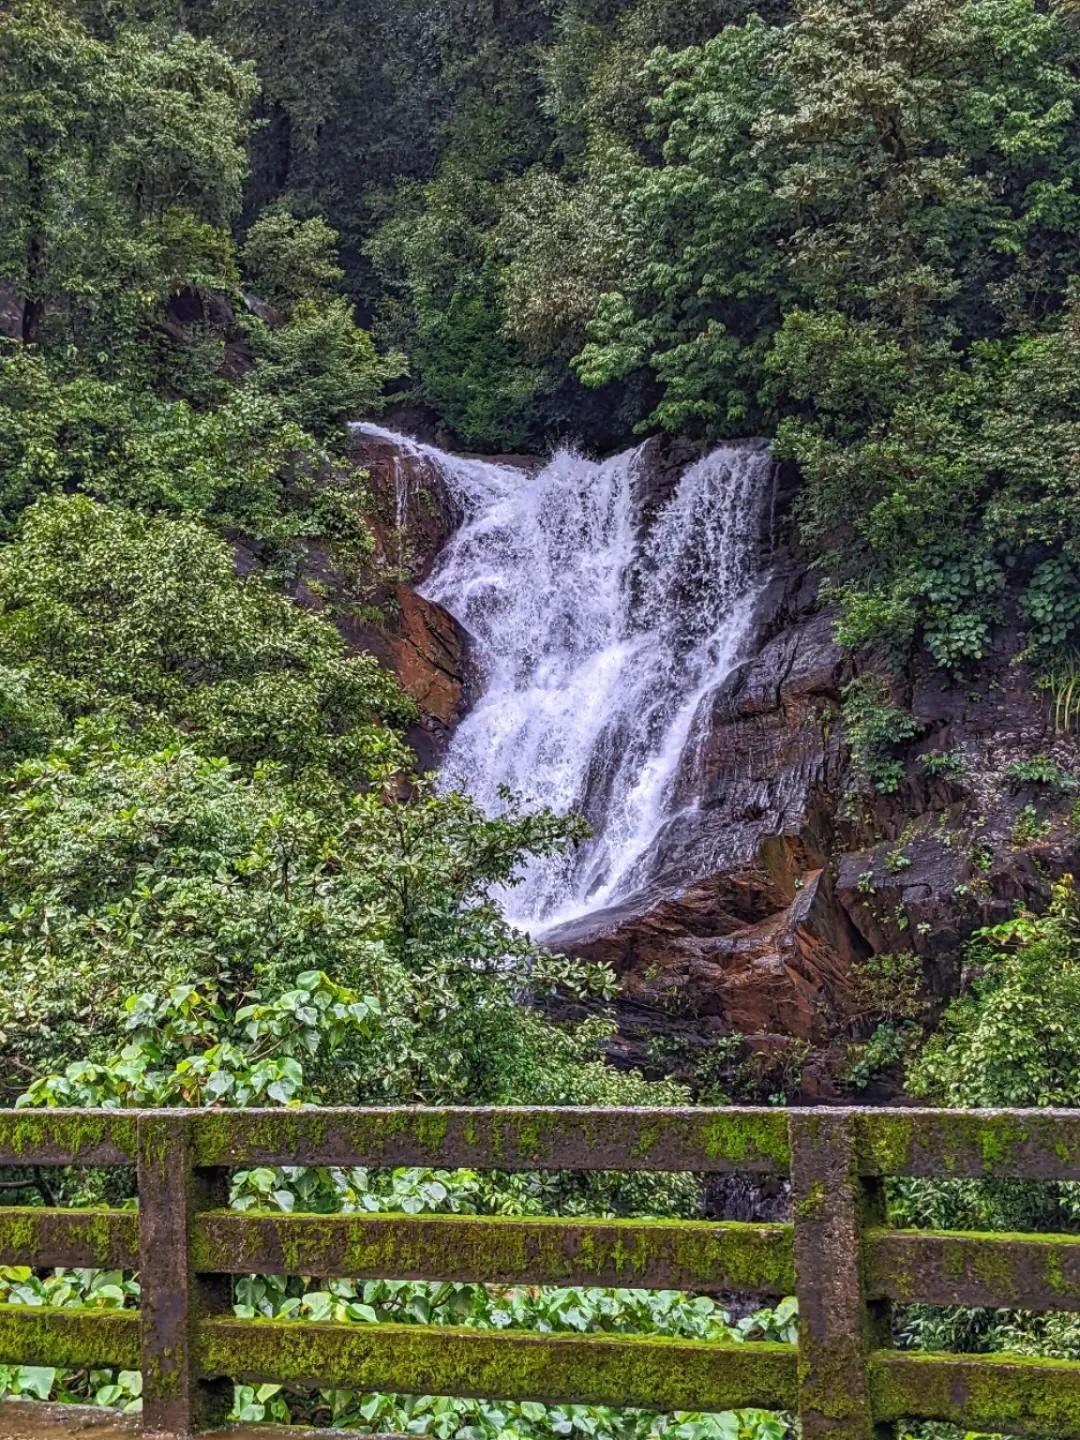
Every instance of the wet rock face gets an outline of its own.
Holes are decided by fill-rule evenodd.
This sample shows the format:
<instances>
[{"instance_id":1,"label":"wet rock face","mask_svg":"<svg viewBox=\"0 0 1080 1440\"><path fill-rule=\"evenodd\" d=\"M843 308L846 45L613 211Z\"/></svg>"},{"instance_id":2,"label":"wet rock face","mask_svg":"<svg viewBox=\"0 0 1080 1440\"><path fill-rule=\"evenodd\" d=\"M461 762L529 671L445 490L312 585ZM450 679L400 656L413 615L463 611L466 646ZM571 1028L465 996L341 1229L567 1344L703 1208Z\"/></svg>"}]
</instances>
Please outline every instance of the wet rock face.
<instances>
[{"instance_id":1,"label":"wet rock face","mask_svg":"<svg viewBox=\"0 0 1080 1440\"><path fill-rule=\"evenodd\" d=\"M652 848L632 898L545 935L551 947L611 964L623 983L619 1032L610 1049L615 1063L657 1070L656 1043L699 1059L720 1053L727 1038L742 1035L764 1074L794 1068L779 1088L817 1103L847 1098L847 1046L869 1034L865 998L854 970L871 956L913 953L921 959L930 995L939 1005L958 991L965 943L977 928L1007 919L1018 907L1044 908L1053 879L1075 867L1075 845L1068 819L1073 797L1011 783L1005 772L1015 760L1046 753L1065 771L1080 769L1073 739L1057 735L1030 673L1014 660L1023 639L1004 627L979 675L955 681L920 657L897 683L897 702L909 706L924 731L906 752L904 778L896 794L854 797L841 717L843 689L852 677L851 662L833 642L835 615L819 608L816 583L784 517L796 478L783 471L774 520L779 535L742 663L707 700L674 780L677 805ZM399 677L425 713L412 738L423 765L435 766L474 689L465 634L448 613L415 593L458 520L437 467L419 451L364 433L353 454L375 496L379 619L338 621L351 645L371 651ZM645 447L638 476L645 517L658 512L702 449L689 441L655 440ZM865 1094L887 1100L898 1092L888 1080ZM924 758L950 755L945 770Z\"/></svg>"},{"instance_id":2,"label":"wet rock face","mask_svg":"<svg viewBox=\"0 0 1080 1440\"><path fill-rule=\"evenodd\" d=\"M833 617L814 609L814 593L797 564L788 563L761 597L754 626L756 650L709 700L699 745L688 750L675 780L680 810L658 838L641 892L616 910L577 922L545 937L554 947L611 964L636 1002L712 1021L724 1033L789 1037L821 1045L854 1008L850 975L852 961L869 955L869 947L837 900L829 863L833 834L833 795L839 782L842 748L836 722L845 674L843 660L832 639Z\"/></svg>"},{"instance_id":3,"label":"wet rock face","mask_svg":"<svg viewBox=\"0 0 1080 1440\"><path fill-rule=\"evenodd\" d=\"M458 624L443 608L425 599L404 584L396 588L399 622L388 635L393 670L424 712L445 726L452 727L460 718L465 680L463 650L465 640Z\"/></svg>"},{"instance_id":4,"label":"wet rock face","mask_svg":"<svg viewBox=\"0 0 1080 1440\"><path fill-rule=\"evenodd\" d=\"M355 648L369 650L396 676L421 709L420 721L407 735L423 770L437 769L452 730L467 710L472 688L466 632L444 608L422 597L415 589L430 573L438 555L460 518L437 467L418 450L406 449L388 437L359 432L354 435L351 462L367 475L366 486L374 502L374 581L365 611L373 618L349 626L345 637Z\"/></svg>"},{"instance_id":5,"label":"wet rock face","mask_svg":"<svg viewBox=\"0 0 1080 1440\"><path fill-rule=\"evenodd\" d=\"M700 742L685 755L676 780L680 811L659 836L638 894L616 908L566 925L544 937L554 948L611 964L624 985L623 1031L613 1053L620 1063L649 1065L650 1043L657 1035L701 1051L738 1032L762 1058L800 1044L806 1053L794 1092L821 1103L845 1097L847 1044L867 1034L865 1007L851 968L872 956L912 953L921 958L929 992L940 1004L958 991L965 943L977 928L1009 919L1019 906L1044 909L1053 879L1075 868L1075 843L1067 816L1073 800L1044 786L1017 787L1005 774L1012 761L1046 753L1066 772L1080 767L1076 743L1054 733L1048 710L1025 666L1014 662L1023 640L1004 627L978 677L954 680L920 656L897 694L926 728L906 752L904 778L897 795L853 798L840 713L851 664L832 641L835 616L817 607L815 583L796 548L778 548L772 581L761 598L747 658L710 699ZM947 775L928 772L924 756L945 753L954 758Z\"/></svg>"},{"instance_id":6,"label":"wet rock face","mask_svg":"<svg viewBox=\"0 0 1080 1440\"><path fill-rule=\"evenodd\" d=\"M437 466L417 447L403 446L397 438L356 430L354 434L349 460L367 475L367 487L374 502L374 528L378 559L384 566L402 570L411 585L420 585L430 574L438 554L461 518Z\"/></svg>"}]
</instances>

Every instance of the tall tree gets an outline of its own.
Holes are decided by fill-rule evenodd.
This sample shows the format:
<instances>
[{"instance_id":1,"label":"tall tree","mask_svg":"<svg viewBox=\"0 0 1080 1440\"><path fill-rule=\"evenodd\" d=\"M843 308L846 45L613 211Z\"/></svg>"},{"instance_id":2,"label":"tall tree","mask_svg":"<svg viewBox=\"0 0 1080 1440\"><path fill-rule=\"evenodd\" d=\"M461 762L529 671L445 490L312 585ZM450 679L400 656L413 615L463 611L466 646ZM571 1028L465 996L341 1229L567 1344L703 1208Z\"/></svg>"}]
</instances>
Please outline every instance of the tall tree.
<instances>
[{"instance_id":1,"label":"tall tree","mask_svg":"<svg viewBox=\"0 0 1080 1440\"><path fill-rule=\"evenodd\" d=\"M219 234L239 210L246 167L247 116L256 86L254 74L232 62L209 42L143 27L119 29L104 39L92 34L75 6L62 0L17 0L0 14L0 178L6 198L4 231L0 238L0 270L23 302L23 339L33 345L44 341L43 326L49 307L66 312L56 329L69 337L78 311L93 311L107 296L118 302L122 291L161 296L200 273L219 274L230 264Z\"/></svg>"}]
</instances>

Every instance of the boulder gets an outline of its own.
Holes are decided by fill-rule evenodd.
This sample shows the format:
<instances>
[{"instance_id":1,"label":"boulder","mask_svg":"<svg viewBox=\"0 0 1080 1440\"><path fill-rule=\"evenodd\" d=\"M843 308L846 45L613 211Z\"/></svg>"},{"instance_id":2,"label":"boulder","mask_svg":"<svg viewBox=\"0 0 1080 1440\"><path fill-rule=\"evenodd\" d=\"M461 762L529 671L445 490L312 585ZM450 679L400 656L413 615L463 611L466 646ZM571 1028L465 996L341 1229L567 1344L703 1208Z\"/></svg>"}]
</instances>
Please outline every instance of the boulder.
<instances>
[{"instance_id":1,"label":"boulder","mask_svg":"<svg viewBox=\"0 0 1080 1440\"><path fill-rule=\"evenodd\" d=\"M461 518L457 505L446 486L441 471L419 442L402 441L399 436L355 427L350 454L351 463L366 473L367 485L373 501L374 530L380 563L404 574L411 585L419 585L429 576L439 553Z\"/></svg>"}]
</instances>

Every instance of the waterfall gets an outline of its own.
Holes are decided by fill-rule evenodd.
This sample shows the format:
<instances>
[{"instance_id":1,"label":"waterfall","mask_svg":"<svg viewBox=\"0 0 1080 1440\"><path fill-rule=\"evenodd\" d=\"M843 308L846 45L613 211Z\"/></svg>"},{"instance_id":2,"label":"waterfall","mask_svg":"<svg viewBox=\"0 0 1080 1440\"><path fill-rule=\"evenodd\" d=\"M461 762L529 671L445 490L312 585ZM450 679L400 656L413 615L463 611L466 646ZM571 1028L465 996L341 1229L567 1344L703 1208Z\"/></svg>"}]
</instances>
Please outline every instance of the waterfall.
<instances>
[{"instance_id":1,"label":"waterfall","mask_svg":"<svg viewBox=\"0 0 1080 1440\"><path fill-rule=\"evenodd\" d=\"M425 458L437 467L463 519L421 592L453 614L469 634L483 692L452 738L443 771L445 783L465 788L489 813L501 810L506 787L532 805L584 812L594 836L571 857L531 865L522 884L503 897L510 917L535 934L622 900L641 884L651 843L672 816L674 781L681 757L694 742L701 704L736 666L760 586L761 541L772 501L774 468L765 446L753 442L718 449L687 468L666 498L649 500L639 449L598 464L566 449L538 470L454 457L421 445Z\"/></svg>"}]
</instances>

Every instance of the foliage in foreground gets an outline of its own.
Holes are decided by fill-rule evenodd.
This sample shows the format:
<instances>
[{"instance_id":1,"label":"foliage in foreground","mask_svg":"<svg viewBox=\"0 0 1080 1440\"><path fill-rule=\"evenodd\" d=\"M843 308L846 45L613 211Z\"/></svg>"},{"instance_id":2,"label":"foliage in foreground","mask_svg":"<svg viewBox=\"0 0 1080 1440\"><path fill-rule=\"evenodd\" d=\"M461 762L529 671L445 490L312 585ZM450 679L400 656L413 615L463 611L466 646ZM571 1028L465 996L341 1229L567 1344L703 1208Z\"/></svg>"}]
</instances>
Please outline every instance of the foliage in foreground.
<instances>
[{"instance_id":1,"label":"foliage in foreground","mask_svg":"<svg viewBox=\"0 0 1080 1440\"><path fill-rule=\"evenodd\" d=\"M239 1010L187 983L163 997L148 993L130 998L125 1007L128 1044L104 1064L73 1060L62 1073L40 1077L20 1099L19 1105L317 1104L327 1092L320 1079L332 1072L338 1084L355 1085L393 1038L383 1024L388 1008L377 995L358 996L319 971L298 975L295 988L271 999L248 994ZM477 1285L250 1276L236 1282L234 1308L240 1316L369 1324L385 1322L577 1333L643 1333L736 1342L795 1338L793 1301L734 1324L714 1300L671 1292L485 1287ZM242 1171L233 1176L232 1204L240 1210L431 1213L683 1213L695 1205L696 1188L689 1177L510 1175L408 1170L390 1171L285 1168ZM528 1436L577 1433L606 1437L678 1436L680 1440L777 1440L788 1431L783 1420L761 1413L662 1416L585 1406L503 1405L473 1401L327 1391L312 1395L269 1385L236 1389L235 1414L239 1420L325 1421L370 1432L403 1425L410 1432L464 1440L513 1432ZM676 1089L614 1076L584 1054L583 1035L563 1035L535 1017L527 1040L559 1092L538 1098L576 1103L588 1100L678 1100ZM0 1295L8 1304L114 1307L137 1304L138 1279L111 1272L57 1271L40 1278L28 1269L0 1269ZM24 1367L0 1371L0 1393L94 1399L97 1404L137 1410L140 1384L134 1374ZM481 1009L498 1002L498 987L489 983ZM505 1009L499 1016L504 1029L512 1022ZM501 1080L508 1084L504 1048Z\"/></svg>"}]
</instances>

